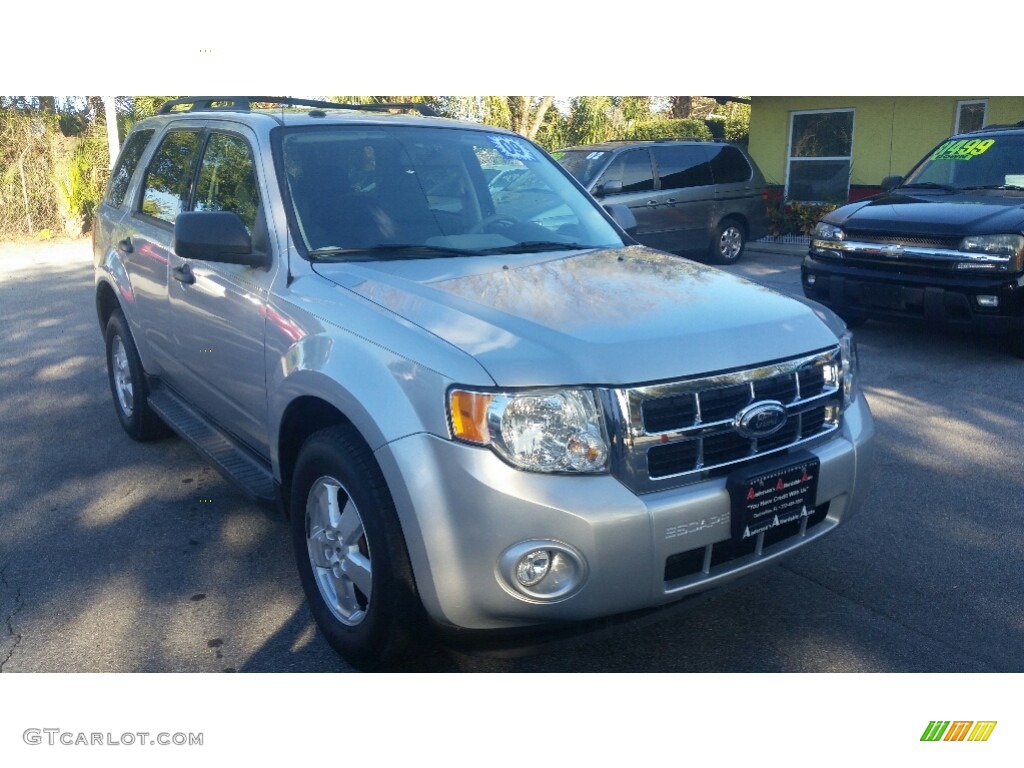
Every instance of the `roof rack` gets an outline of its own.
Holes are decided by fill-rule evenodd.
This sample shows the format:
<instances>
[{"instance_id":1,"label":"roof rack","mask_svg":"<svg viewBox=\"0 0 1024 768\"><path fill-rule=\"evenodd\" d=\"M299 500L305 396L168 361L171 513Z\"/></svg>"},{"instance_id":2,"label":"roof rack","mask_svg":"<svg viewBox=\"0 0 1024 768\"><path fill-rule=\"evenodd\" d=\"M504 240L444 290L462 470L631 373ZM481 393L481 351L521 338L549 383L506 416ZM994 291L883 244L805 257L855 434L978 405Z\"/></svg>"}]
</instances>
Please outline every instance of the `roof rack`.
<instances>
[{"instance_id":1,"label":"roof rack","mask_svg":"<svg viewBox=\"0 0 1024 768\"><path fill-rule=\"evenodd\" d=\"M187 97L170 100L161 106L158 114L168 114L174 112L225 111L250 112L254 103L270 103L291 106L302 106L320 109L341 109L371 111L388 111L398 109L414 110L425 116L437 116L436 111L425 103L394 103L350 104L286 97L252 96L206 96L204 97ZM188 105L187 109L175 110L175 107Z\"/></svg>"},{"instance_id":2,"label":"roof rack","mask_svg":"<svg viewBox=\"0 0 1024 768\"><path fill-rule=\"evenodd\" d=\"M609 139L604 143L635 142L633 143L646 142L671 142L678 141L715 142L724 141L724 139L720 139L704 137L661 137L652 139L639 139L635 138L629 139Z\"/></svg>"}]
</instances>

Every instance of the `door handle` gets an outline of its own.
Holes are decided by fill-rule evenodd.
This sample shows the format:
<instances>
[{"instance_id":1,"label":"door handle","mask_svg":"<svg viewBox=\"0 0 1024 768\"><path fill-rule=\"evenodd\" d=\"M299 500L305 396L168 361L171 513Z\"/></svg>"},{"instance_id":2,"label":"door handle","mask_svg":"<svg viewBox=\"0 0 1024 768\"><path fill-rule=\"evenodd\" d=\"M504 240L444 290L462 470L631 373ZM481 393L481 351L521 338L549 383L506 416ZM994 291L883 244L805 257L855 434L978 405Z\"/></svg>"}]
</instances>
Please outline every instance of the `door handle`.
<instances>
[{"instance_id":1,"label":"door handle","mask_svg":"<svg viewBox=\"0 0 1024 768\"><path fill-rule=\"evenodd\" d=\"M189 264L184 264L180 266L172 269L172 276L177 280L185 284L194 284L196 280L195 276Z\"/></svg>"},{"instance_id":2,"label":"door handle","mask_svg":"<svg viewBox=\"0 0 1024 768\"><path fill-rule=\"evenodd\" d=\"M125 238L117 243L117 250L123 254L129 254L133 253L134 249L130 238Z\"/></svg>"},{"instance_id":3,"label":"door handle","mask_svg":"<svg viewBox=\"0 0 1024 768\"><path fill-rule=\"evenodd\" d=\"M657 201L655 200L650 200L645 204L648 206L655 206L657 205Z\"/></svg>"},{"instance_id":4,"label":"door handle","mask_svg":"<svg viewBox=\"0 0 1024 768\"><path fill-rule=\"evenodd\" d=\"M671 204L673 204L677 202L678 201L674 198L670 198L666 200L666 203Z\"/></svg>"}]
</instances>

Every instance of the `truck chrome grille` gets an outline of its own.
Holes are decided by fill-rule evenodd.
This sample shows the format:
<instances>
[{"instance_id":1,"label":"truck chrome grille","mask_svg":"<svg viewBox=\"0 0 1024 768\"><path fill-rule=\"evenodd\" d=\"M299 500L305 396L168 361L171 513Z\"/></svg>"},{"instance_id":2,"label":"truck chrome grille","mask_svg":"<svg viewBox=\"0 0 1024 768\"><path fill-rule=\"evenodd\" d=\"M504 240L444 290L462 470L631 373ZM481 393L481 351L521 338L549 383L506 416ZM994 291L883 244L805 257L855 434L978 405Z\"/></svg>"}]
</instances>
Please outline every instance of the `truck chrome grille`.
<instances>
[{"instance_id":1,"label":"truck chrome grille","mask_svg":"<svg viewBox=\"0 0 1024 768\"><path fill-rule=\"evenodd\" d=\"M730 472L736 465L827 436L839 428L842 407L841 360L838 347L821 352L759 367L704 377L610 391L621 415L615 459L616 474L637 493L651 492ZM743 411L762 403L771 404L775 411L785 411L785 420L772 430L746 430L737 422Z\"/></svg>"}]
</instances>

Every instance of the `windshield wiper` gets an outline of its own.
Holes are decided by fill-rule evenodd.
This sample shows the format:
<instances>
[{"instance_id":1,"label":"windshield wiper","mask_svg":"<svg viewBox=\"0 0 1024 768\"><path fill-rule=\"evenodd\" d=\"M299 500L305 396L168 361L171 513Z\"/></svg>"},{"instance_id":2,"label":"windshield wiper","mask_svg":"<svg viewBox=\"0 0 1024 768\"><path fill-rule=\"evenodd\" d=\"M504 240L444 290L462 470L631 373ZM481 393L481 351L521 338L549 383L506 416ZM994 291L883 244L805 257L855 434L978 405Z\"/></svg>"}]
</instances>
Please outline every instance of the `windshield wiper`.
<instances>
[{"instance_id":1,"label":"windshield wiper","mask_svg":"<svg viewBox=\"0 0 1024 768\"><path fill-rule=\"evenodd\" d=\"M561 241L554 241L536 240L534 241L526 241L510 245L483 249L483 252L491 254L499 254L529 252L552 250L575 250L599 248L603 246L581 244L579 243L568 243Z\"/></svg>"},{"instance_id":2,"label":"windshield wiper","mask_svg":"<svg viewBox=\"0 0 1024 768\"><path fill-rule=\"evenodd\" d=\"M896 188L899 189L907 189L911 188L920 189L934 189L952 192L958 189L952 185L933 182L913 182L915 183L903 184Z\"/></svg>"},{"instance_id":3,"label":"windshield wiper","mask_svg":"<svg viewBox=\"0 0 1024 768\"><path fill-rule=\"evenodd\" d=\"M962 190L1024 190L1024 186L1013 184L993 184L989 185L973 185L959 188Z\"/></svg>"},{"instance_id":4,"label":"windshield wiper","mask_svg":"<svg viewBox=\"0 0 1024 768\"><path fill-rule=\"evenodd\" d=\"M327 247L315 249L309 252L309 256L314 258L329 257L362 258L366 260L380 260L381 256L390 253L400 254L400 258L431 258L439 256L473 256L480 255L481 251L420 244L382 244L368 247Z\"/></svg>"}]
</instances>

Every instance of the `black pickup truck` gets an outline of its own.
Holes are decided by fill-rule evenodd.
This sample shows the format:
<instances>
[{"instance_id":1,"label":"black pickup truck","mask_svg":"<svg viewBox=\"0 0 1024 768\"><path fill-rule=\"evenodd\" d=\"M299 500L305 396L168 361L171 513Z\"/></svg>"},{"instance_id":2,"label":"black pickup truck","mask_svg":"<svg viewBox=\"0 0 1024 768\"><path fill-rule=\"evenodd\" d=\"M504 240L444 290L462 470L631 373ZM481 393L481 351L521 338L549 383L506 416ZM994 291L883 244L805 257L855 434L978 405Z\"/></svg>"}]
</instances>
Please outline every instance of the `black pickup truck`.
<instances>
[{"instance_id":1,"label":"black pickup truck","mask_svg":"<svg viewBox=\"0 0 1024 768\"><path fill-rule=\"evenodd\" d=\"M852 326L870 319L920 322L932 327L971 327L1008 336L1013 352L1024 356L1024 121L1012 126L993 126L951 137L934 148L904 177L889 177L882 181L883 194L837 208L817 224L801 271L805 295L832 308Z\"/></svg>"}]
</instances>

